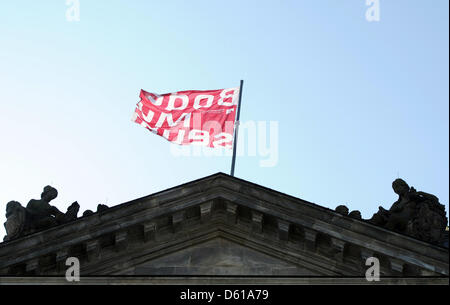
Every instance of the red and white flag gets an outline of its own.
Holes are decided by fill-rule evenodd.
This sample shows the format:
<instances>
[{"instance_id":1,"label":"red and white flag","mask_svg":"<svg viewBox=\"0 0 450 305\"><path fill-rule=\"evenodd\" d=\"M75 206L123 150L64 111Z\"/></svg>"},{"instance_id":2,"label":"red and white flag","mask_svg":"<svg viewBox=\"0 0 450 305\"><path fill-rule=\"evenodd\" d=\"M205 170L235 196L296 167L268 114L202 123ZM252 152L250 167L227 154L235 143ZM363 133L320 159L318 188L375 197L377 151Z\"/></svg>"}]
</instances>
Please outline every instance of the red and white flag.
<instances>
[{"instance_id":1,"label":"red and white flag","mask_svg":"<svg viewBox=\"0 0 450 305\"><path fill-rule=\"evenodd\" d=\"M175 93L159 94L147 92L141 89L140 96L140 100L137 104L132 120L156 134L165 138L171 142L182 145L198 145L210 147L219 147L232 148L233 137L236 112L239 95L239 88L228 88L230 89L208 90L201 91L197 90L180 91Z\"/></svg>"}]
</instances>

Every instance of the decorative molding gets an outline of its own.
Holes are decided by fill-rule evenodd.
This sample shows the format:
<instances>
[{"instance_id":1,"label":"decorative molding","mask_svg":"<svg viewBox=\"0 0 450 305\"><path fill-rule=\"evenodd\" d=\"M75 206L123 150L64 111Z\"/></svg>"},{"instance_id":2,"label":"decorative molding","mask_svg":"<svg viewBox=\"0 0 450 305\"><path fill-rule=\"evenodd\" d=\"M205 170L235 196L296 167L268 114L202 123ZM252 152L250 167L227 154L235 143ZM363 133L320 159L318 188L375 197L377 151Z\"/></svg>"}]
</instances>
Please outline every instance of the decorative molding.
<instances>
[{"instance_id":1,"label":"decorative molding","mask_svg":"<svg viewBox=\"0 0 450 305\"><path fill-rule=\"evenodd\" d=\"M156 232L156 223L152 221L153 222L150 222L143 224L142 225L143 236L144 242L148 242L154 240L155 240Z\"/></svg>"},{"instance_id":2,"label":"decorative molding","mask_svg":"<svg viewBox=\"0 0 450 305\"><path fill-rule=\"evenodd\" d=\"M305 248L311 251L315 251L316 245L316 239L318 232L314 230L304 227L303 228L305 240Z\"/></svg>"},{"instance_id":3,"label":"decorative molding","mask_svg":"<svg viewBox=\"0 0 450 305\"><path fill-rule=\"evenodd\" d=\"M183 223L186 217L186 210L182 210L175 212L172 216L172 224L173 232L175 233L180 231Z\"/></svg>"},{"instance_id":4,"label":"decorative molding","mask_svg":"<svg viewBox=\"0 0 450 305\"><path fill-rule=\"evenodd\" d=\"M119 231L114 234L114 239L116 248L118 251L122 251L127 248L128 242L128 236L127 231L123 230L124 231Z\"/></svg>"},{"instance_id":5,"label":"decorative molding","mask_svg":"<svg viewBox=\"0 0 450 305\"><path fill-rule=\"evenodd\" d=\"M263 214L257 211L253 210L251 211L252 219L252 232L258 233L262 233L263 229Z\"/></svg>"},{"instance_id":6,"label":"decorative molding","mask_svg":"<svg viewBox=\"0 0 450 305\"><path fill-rule=\"evenodd\" d=\"M399 259L393 258L389 258L390 263L391 267L392 270L399 273L403 273L404 269L404 265L405 265L404 261L403 261Z\"/></svg>"},{"instance_id":7,"label":"decorative molding","mask_svg":"<svg viewBox=\"0 0 450 305\"><path fill-rule=\"evenodd\" d=\"M227 222L231 224L236 224L237 220L237 209L238 205L232 202L228 201L226 203L226 210L227 218Z\"/></svg>"},{"instance_id":8,"label":"decorative molding","mask_svg":"<svg viewBox=\"0 0 450 305\"><path fill-rule=\"evenodd\" d=\"M39 274L40 270L40 265L39 258L34 258L26 263L26 268L25 268L27 273L38 274Z\"/></svg>"},{"instance_id":9,"label":"decorative molding","mask_svg":"<svg viewBox=\"0 0 450 305\"><path fill-rule=\"evenodd\" d=\"M336 259L340 262L343 262L344 258L344 251L346 243L345 241L331 237L331 244L333 248L336 253L335 255Z\"/></svg>"},{"instance_id":10,"label":"decorative molding","mask_svg":"<svg viewBox=\"0 0 450 305\"><path fill-rule=\"evenodd\" d=\"M290 223L287 221L280 219L277 220L278 228L278 238L281 240L288 241L289 239Z\"/></svg>"},{"instance_id":11,"label":"decorative molding","mask_svg":"<svg viewBox=\"0 0 450 305\"><path fill-rule=\"evenodd\" d=\"M200 205L200 211L202 223L208 221L211 217L211 215L213 203L211 200Z\"/></svg>"},{"instance_id":12,"label":"decorative molding","mask_svg":"<svg viewBox=\"0 0 450 305\"><path fill-rule=\"evenodd\" d=\"M92 261L98 259L100 254L100 245L99 240L95 239L97 240L91 240L86 242L85 245L88 261Z\"/></svg>"}]
</instances>

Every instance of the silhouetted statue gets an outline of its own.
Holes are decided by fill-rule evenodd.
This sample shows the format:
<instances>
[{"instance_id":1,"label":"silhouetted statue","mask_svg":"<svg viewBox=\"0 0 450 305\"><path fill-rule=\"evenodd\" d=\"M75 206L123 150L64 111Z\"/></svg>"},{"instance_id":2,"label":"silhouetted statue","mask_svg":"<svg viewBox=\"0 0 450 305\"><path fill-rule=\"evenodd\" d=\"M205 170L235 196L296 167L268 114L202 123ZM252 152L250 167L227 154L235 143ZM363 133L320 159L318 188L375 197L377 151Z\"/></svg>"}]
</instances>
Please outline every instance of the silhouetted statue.
<instances>
[{"instance_id":1,"label":"silhouetted statue","mask_svg":"<svg viewBox=\"0 0 450 305\"><path fill-rule=\"evenodd\" d=\"M9 201L6 207L6 216L7 220L4 225L6 230L7 235L4 237L4 241L16 238L22 235L22 232L24 232L26 221L27 215L28 215L25 209L19 202L15 201Z\"/></svg>"},{"instance_id":2,"label":"silhouetted statue","mask_svg":"<svg viewBox=\"0 0 450 305\"><path fill-rule=\"evenodd\" d=\"M338 213L345 216L348 216L349 212L349 209L344 205L340 205L336 207L335 210Z\"/></svg>"},{"instance_id":3,"label":"silhouetted statue","mask_svg":"<svg viewBox=\"0 0 450 305\"><path fill-rule=\"evenodd\" d=\"M85 216L89 216L95 213L91 210L87 210L85 211L84 211L82 216L85 217Z\"/></svg>"},{"instance_id":4,"label":"silhouetted statue","mask_svg":"<svg viewBox=\"0 0 450 305\"><path fill-rule=\"evenodd\" d=\"M6 217L7 219L4 225L6 230L7 235L4 237L4 241L13 239L42 230L49 228L53 226L71 221L76 219L79 208L79 204L76 202L72 203L68 208L66 213L63 213L53 206L48 203L56 198L58 193L56 189L50 186L46 186L43 191L39 200L34 199L30 200L25 209L18 201L11 201L7 204L6 211Z\"/></svg>"},{"instance_id":5,"label":"silhouetted statue","mask_svg":"<svg viewBox=\"0 0 450 305\"><path fill-rule=\"evenodd\" d=\"M97 207L97 212L102 212L108 209L109 207L106 205L102 204L98 204Z\"/></svg>"},{"instance_id":6,"label":"silhouetted statue","mask_svg":"<svg viewBox=\"0 0 450 305\"><path fill-rule=\"evenodd\" d=\"M26 208L30 215L31 229L36 230L41 230L52 226L58 224L56 217L62 218L64 214L55 207L50 205L49 202L56 198L58 193L56 189L50 186L45 186L40 199L41 200L31 199L27 205Z\"/></svg>"},{"instance_id":7,"label":"silhouetted statue","mask_svg":"<svg viewBox=\"0 0 450 305\"><path fill-rule=\"evenodd\" d=\"M347 215L352 218L361 220L362 218L360 211L356 210L352 211Z\"/></svg>"},{"instance_id":8,"label":"silhouetted statue","mask_svg":"<svg viewBox=\"0 0 450 305\"><path fill-rule=\"evenodd\" d=\"M424 192L418 192L413 187L409 187L407 183L401 179L396 179L392 184L394 192L399 195L399 199L387 210L380 206L378 212L368 221L373 224L384 227L384 228L406 234L428 242L437 244L442 242L447 223L447 219L445 210L445 206L439 203L439 199L435 196Z\"/></svg>"},{"instance_id":9,"label":"silhouetted statue","mask_svg":"<svg viewBox=\"0 0 450 305\"><path fill-rule=\"evenodd\" d=\"M78 212L80 208L79 204L75 201L67 208L67 212L64 214L61 213L60 215L56 216L56 220L58 224L65 223L76 219L77 217Z\"/></svg>"}]
</instances>

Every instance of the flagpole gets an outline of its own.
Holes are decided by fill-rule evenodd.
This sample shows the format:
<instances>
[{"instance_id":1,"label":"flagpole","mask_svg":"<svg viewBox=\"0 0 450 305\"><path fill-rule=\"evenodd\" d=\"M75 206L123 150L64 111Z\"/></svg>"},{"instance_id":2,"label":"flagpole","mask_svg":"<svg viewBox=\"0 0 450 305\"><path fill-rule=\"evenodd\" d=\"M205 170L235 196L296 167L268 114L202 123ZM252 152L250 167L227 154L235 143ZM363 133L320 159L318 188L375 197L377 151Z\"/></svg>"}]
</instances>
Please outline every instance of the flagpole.
<instances>
[{"instance_id":1,"label":"flagpole","mask_svg":"<svg viewBox=\"0 0 450 305\"><path fill-rule=\"evenodd\" d=\"M236 151L238 135L239 127L239 119L240 115L241 101L243 85L243 80L241 80L240 83L239 97L237 110L237 114L235 122L235 127L233 145L233 152L231 170L231 176L234 176L235 165L236 155Z\"/></svg>"}]
</instances>

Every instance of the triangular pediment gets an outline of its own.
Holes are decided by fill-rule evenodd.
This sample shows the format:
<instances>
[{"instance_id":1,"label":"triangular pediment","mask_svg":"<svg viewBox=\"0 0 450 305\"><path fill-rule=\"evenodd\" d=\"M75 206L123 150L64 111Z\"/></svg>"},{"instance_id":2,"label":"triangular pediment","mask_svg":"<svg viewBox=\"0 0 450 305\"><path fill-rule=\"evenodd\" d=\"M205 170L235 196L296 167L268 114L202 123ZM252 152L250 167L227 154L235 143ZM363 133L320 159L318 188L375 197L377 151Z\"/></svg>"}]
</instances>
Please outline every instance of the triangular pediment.
<instances>
[{"instance_id":1,"label":"triangular pediment","mask_svg":"<svg viewBox=\"0 0 450 305\"><path fill-rule=\"evenodd\" d=\"M134 275L210 275L247 275L252 276L287 275L310 276L319 274L313 271L254 250L250 248L228 240L219 237L181 250L140 264L134 267Z\"/></svg>"},{"instance_id":2,"label":"triangular pediment","mask_svg":"<svg viewBox=\"0 0 450 305\"><path fill-rule=\"evenodd\" d=\"M373 256L380 258L381 274L398 275L411 273L422 275L448 274L448 251L337 213L329 209L220 173L119 205L72 222L5 243L0 245L0 274L41 274L56 275L64 272L64 260L71 255L81 260L81 273L91 276L132 275L153 276L240 275L257 276L364 276L366 269L365 264L366 258Z\"/></svg>"}]
</instances>

